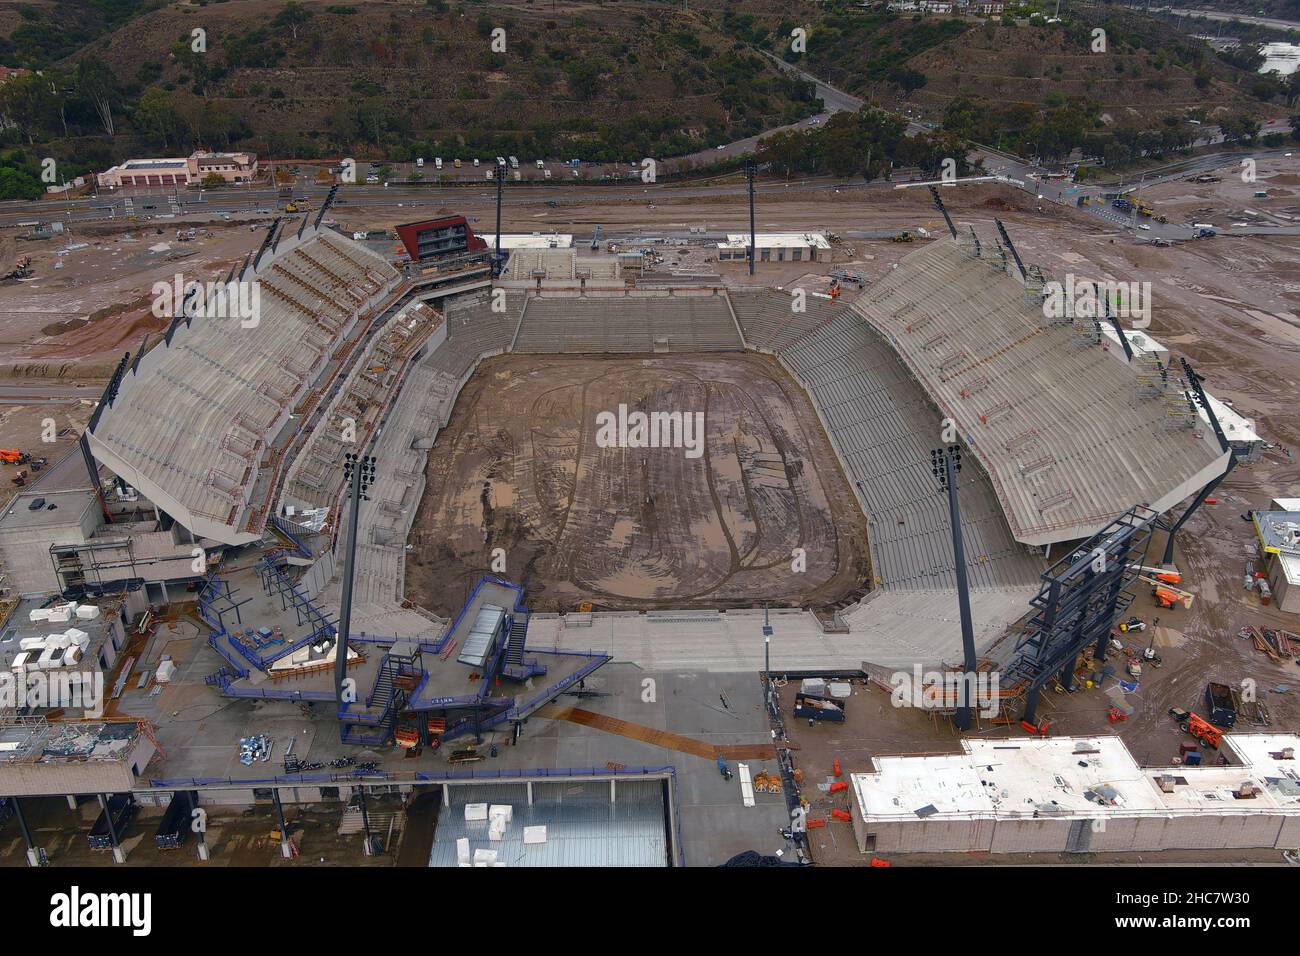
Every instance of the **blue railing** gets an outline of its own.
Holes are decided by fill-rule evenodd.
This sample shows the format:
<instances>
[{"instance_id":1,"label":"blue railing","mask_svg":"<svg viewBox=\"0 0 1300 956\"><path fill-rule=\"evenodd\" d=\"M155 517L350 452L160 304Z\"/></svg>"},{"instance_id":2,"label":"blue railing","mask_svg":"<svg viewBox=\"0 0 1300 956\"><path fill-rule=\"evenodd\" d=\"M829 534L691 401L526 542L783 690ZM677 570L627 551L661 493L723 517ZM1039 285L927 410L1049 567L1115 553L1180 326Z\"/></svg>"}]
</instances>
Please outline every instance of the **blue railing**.
<instances>
[{"instance_id":1,"label":"blue railing","mask_svg":"<svg viewBox=\"0 0 1300 956\"><path fill-rule=\"evenodd\" d=\"M560 777L586 777L597 778L675 775L675 768L671 765L625 767L617 769L597 768L551 768L445 771L351 771L344 773L297 774L243 779L226 777L150 779L149 786L155 789L179 789L208 786L249 786L286 785L309 783L406 781L427 782L470 780L499 780Z\"/></svg>"},{"instance_id":2,"label":"blue railing","mask_svg":"<svg viewBox=\"0 0 1300 956\"><path fill-rule=\"evenodd\" d=\"M547 688L524 704L511 710L508 716L512 719L521 719L528 716L538 707L558 696L568 687L580 681L612 659L609 655L590 652L547 651L551 654L592 658L591 662Z\"/></svg>"}]
</instances>

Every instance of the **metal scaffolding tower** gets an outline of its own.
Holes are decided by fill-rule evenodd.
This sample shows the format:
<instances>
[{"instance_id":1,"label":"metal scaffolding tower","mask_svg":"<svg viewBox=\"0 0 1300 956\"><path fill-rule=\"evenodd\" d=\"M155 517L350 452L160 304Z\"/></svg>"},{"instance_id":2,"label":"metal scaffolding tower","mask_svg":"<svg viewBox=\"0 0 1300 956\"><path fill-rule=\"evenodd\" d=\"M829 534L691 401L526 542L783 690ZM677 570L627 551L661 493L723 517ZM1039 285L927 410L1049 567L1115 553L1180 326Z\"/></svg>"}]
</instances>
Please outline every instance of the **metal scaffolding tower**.
<instances>
[{"instance_id":1,"label":"metal scaffolding tower","mask_svg":"<svg viewBox=\"0 0 1300 956\"><path fill-rule=\"evenodd\" d=\"M1054 676L1067 691L1072 686L1074 671L1080 653L1090 645L1094 646L1096 659L1101 661L1114 624L1131 604L1139 567L1145 565L1152 527L1157 524L1158 514L1147 507L1135 506L1044 572L1039 594L1030 602L1035 611L1007 669L1007 682L1025 684L1026 702L1022 720L1034 724L1040 691Z\"/></svg>"}]
</instances>

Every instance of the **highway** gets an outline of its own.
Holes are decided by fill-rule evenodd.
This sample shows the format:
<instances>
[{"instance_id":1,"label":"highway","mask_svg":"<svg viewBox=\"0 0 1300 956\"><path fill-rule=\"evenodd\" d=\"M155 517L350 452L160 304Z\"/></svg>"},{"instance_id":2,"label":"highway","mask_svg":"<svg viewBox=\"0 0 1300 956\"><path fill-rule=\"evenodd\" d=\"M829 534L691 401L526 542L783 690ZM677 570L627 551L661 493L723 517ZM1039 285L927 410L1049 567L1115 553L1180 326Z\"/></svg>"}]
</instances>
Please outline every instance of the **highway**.
<instances>
[{"instance_id":1,"label":"highway","mask_svg":"<svg viewBox=\"0 0 1300 956\"><path fill-rule=\"evenodd\" d=\"M1282 30L1300 30L1300 22L1232 13L1224 13L1210 10L1196 9L1166 8L1165 12L1178 16L1190 16L1219 21L1238 21L1242 23L1264 26Z\"/></svg>"}]
</instances>

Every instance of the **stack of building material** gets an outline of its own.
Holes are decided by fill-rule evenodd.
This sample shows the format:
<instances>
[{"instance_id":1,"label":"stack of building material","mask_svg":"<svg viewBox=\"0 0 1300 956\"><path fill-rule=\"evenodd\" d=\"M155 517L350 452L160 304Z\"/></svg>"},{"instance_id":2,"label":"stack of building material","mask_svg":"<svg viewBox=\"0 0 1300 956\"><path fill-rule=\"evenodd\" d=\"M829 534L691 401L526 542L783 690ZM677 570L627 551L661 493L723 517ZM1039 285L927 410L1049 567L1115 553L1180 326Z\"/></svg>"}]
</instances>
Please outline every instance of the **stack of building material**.
<instances>
[{"instance_id":1,"label":"stack of building material","mask_svg":"<svg viewBox=\"0 0 1300 956\"><path fill-rule=\"evenodd\" d=\"M489 840L495 842L501 841L512 818L512 805L491 805L489 812Z\"/></svg>"}]
</instances>

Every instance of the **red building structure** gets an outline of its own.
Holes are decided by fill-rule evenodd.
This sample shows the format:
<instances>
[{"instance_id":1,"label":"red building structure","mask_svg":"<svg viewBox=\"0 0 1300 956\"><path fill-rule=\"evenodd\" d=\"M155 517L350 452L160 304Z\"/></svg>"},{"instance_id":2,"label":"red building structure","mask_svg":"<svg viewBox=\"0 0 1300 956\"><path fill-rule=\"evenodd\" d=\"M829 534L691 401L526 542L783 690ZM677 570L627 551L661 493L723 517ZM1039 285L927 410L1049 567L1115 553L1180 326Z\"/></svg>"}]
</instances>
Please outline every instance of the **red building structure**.
<instances>
[{"instance_id":1,"label":"red building structure","mask_svg":"<svg viewBox=\"0 0 1300 956\"><path fill-rule=\"evenodd\" d=\"M412 262L421 262L453 255L488 251L486 242L475 235L464 216L450 216L441 218L398 225L396 231Z\"/></svg>"}]
</instances>

